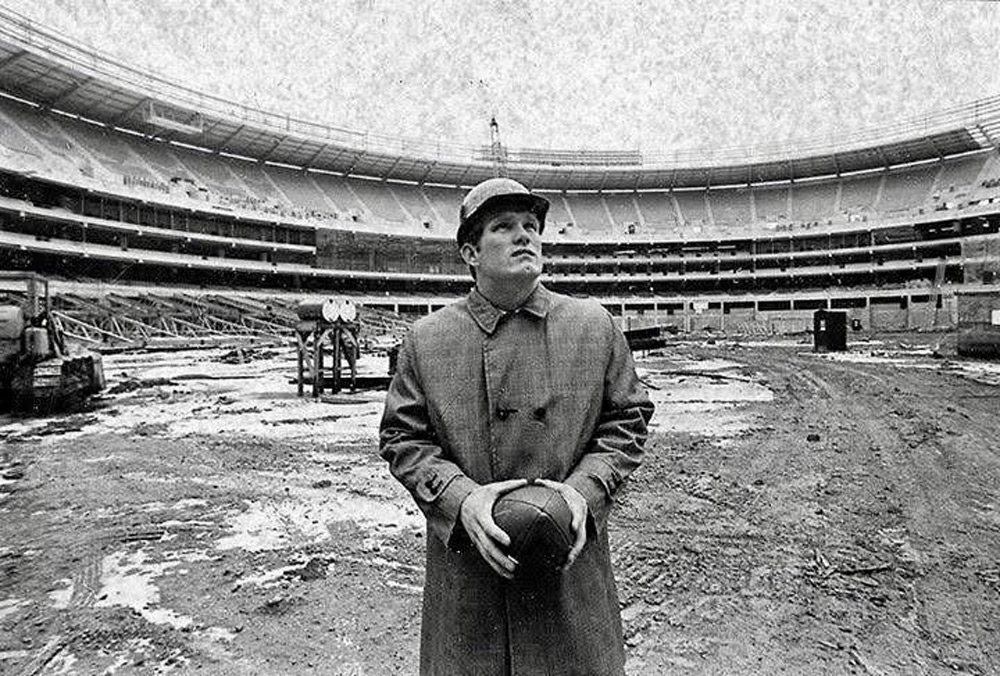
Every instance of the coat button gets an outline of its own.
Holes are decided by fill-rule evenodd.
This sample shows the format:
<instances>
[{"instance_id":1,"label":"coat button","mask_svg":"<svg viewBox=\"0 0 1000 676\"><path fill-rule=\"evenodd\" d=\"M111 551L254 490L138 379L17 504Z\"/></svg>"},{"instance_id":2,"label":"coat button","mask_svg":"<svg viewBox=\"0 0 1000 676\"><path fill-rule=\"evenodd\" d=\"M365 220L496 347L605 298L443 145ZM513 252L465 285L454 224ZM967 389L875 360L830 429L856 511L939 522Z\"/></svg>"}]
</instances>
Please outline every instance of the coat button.
<instances>
[{"instance_id":1,"label":"coat button","mask_svg":"<svg viewBox=\"0 0 1000 676\"><path fill-rule=\"evenodd\" d=\"M502 421L504 421L509 417L510 413L509 409L502 408L498 408L496 416Z\"/></svg>"}]
</instances>

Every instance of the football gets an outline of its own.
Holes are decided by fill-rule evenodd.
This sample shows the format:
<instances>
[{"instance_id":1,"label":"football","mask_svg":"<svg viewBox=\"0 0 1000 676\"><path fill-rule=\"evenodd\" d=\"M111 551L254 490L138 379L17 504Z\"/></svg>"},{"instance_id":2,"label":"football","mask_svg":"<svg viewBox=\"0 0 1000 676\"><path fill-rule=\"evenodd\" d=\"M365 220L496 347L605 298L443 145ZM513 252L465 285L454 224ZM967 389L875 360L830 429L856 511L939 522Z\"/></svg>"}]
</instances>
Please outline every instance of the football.
<instances>
[{"instance_id":1,"label":"football","mask_svg":"<svg viewBox=\"0 0 1000 676\"><path fill-rule=\"evenodd\" d=\"M546 486L532 484L514 490L501 496L496 502L493 509L494 522L512 538L506 553L519 562L517 575L554 571L563 565L575 539L572 528L572 516L569 506L559 492Z\"/></svg>"}]
</instances>

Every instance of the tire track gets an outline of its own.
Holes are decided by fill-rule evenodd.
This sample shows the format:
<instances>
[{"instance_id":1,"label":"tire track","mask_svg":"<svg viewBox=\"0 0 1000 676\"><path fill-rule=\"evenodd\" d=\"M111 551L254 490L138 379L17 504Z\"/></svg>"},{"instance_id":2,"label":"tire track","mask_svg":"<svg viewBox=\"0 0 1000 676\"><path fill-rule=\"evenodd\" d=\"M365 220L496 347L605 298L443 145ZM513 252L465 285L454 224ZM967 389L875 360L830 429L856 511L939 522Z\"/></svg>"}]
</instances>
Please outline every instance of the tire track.
<instances>
[{"instance_id":1,"label":"tire track","mask_svg":"<svg viewBox=\"0 0 1000 676\"><path fill-rule=\"evenodd\" d=\"M1000 673L1000 653L995 628L1000 625L1000 595L995 593L996 561L1000 556L998 497L1000 429L993 389L932 368L906 368L890 363L842 362L778 348L741 351L745 369L760 372L775 394L774 402L758 404L762 426L722 450L680 438L662 445L667 452L649 457L627 505L628 526L613 534L628 541L611 550L619 579L630 654L638 664L667 664L681 656L690 673L771 673L748 656L782 655L770 664L816 664L816 673L911 673ZM734 632L746 656L712 652L725 632ZM741 480L755 485L745 492L716 492L719 486ZM710 652L693 655L677 651L681 645L707 645ZM643 504L656 505L660 519L642 514ZM747 533L732 532L738 522L746 523ZM723 481L705 480L720 474Z\"/></svg>"}]
</instances>

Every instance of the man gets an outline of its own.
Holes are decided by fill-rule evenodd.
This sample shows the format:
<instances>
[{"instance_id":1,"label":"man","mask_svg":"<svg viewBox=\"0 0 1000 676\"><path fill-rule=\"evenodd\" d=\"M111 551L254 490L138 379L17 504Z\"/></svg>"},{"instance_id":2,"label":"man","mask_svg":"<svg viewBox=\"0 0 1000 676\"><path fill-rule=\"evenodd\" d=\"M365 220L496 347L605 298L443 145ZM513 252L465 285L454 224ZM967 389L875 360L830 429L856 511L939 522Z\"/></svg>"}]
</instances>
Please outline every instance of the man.
<instances>
[{"instance_id":1,"label":"man","mask_svg":"<svg viewBox=\"0 0 1000 676\"><path fill-rule=\"evenodd\" d=\"M606 526L613 495L640 462L653 407L637 379L627 343L610 316L598 303L552 293L539 284L542 267L541 242L548 202L513 180L496 177L474 187L463 200L457 237L461 255L475 279L475 287L464 299L416 322L400 351L381 426L380 447L393 475L407 488L427 518L428 530L421 638L421 674L493 676L532 674L622 674L624 657L619 606L611 567ZM518 563L504 552L510 538L493 522L492 507L498 496L536 479L561 492L571 509L575 543L561 572L551 577L516 576Z\"/></svg>"}]
</instances>

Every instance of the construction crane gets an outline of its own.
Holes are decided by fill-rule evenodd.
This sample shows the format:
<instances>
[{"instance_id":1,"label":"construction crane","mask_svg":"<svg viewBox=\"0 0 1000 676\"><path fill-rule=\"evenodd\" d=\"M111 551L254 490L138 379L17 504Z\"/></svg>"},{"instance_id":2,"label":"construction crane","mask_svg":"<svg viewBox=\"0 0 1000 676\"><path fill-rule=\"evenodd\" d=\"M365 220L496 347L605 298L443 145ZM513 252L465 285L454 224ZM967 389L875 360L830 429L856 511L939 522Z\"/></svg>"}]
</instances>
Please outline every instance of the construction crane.
<instances>
[{"instance_id":1,"label":"construction crane","mask_svg":"<svg viewBox=\"0 0 1000 676\"><path fill-rule=\"evenodd\" d=\"M491 141L490 152L493 165L493 171L494 177L507 177L506 160L506 152L501 142L499 126L495 116L492 116L490 123L490 135Z\"/></svg>"}]
</instances>

